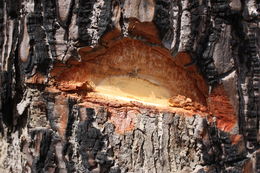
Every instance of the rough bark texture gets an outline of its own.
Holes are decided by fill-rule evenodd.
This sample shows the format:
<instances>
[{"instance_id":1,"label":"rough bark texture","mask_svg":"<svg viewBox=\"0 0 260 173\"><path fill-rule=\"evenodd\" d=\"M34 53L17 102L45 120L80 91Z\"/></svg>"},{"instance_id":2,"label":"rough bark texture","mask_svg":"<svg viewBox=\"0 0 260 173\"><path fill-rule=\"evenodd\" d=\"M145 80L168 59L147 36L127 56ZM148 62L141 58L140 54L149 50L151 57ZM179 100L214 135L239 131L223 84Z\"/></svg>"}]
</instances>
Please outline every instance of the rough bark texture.
<instances>
[{"instance_id":1,"label":"rough bark texture","mask_svg":"<svg viewBox=\"0 0 260 173\"><path fill-rule=\"evenodd\" d=\"M259 0L78 0L0 0L0 147L0 172L89 172L98 173L155 172L159 173L184 172L243 172L247 173L260 172L260 24L259 7ZM112 92L121 90L125 85L129 96L122 92L118 95ZM107 89L107 84L113 86L108 92L109 96L102 92Z\"/></svg>"}]
</instances>

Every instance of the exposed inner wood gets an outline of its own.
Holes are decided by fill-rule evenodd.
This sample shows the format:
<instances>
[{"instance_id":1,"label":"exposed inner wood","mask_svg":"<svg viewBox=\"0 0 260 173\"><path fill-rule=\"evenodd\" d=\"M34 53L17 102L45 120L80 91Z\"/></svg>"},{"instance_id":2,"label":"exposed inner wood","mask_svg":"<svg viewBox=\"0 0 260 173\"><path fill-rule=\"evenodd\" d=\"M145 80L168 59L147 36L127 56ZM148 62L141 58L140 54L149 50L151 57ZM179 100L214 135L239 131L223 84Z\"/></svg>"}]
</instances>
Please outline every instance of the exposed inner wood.
<instances>
[{"instance_id":1,"label":"exposed inner wood","mask_svg":"<svg viewBox=\"0 0 260 173\"><path fill-rule=\"evenodd\" d=\"M66 64L56 63L51 74L54 80L54 89L70 94L77 93L75 97L80 97L84 105L88 105L88 102L103 105L118 107L144 107L162 111L173 112L186 115L191 115L198 114L204 116L213 114L218 117L218 127L226 131L231 130L236 122L235 114L226 94L225 91L213 92L209 97L208 92L208 86L198 71L195 65L189 66L184 66L192 61L190 57L187 53L179 53L176 57L172 57L168 51L158 46L151 46L141 41L129 38L125 38L115 40L111 39L105 47L101 46L94 48L87 47L80 49L81 62L71 60ZM219 110L224 110L226 116L228 112L228 119ZM223 101L219 100L220 96ZM48 89L50 91L53 86Z\"/></svg>"},{"instance_id":2,"label":"exposed inner wood","mask_svg":"<svg viewBox=\"0 0 260 173\"><path fill-rule=\"evenodd\" d=\"M182 67L177 65L174 60L167 51L159 47L151 47L140 41L127 38L112 43L106 50L95 51L95 53L91 55L91 51L82 53L82 62L74 65L68 68L64 68L60 75L54 72L53 75L58 83L57 88L63 91L77 90L77 88L88 88L88 90L101 94L136 100L147 103L168 106L169 104L168 100L172 97L182 95L202 105L206 106L207 87L202 78L194 78L194 74L187 71Z\"/></svg>"},{"instance_id":3,"label":"exposed inner wood","mask_svg":"<svg viewBox=\"0 0 260 173\"><path fill-rule=\"evenodd\" d=\"M140 101L168 106L168 100L170 96L171 98L170 92L169 90L157 84L145 79L135 77L123 76L114 76L110 77L107 77L96 86L96 92L101 93L106 95L119 96L119 97L128 98Z\"/></svg>"}]
</instances>

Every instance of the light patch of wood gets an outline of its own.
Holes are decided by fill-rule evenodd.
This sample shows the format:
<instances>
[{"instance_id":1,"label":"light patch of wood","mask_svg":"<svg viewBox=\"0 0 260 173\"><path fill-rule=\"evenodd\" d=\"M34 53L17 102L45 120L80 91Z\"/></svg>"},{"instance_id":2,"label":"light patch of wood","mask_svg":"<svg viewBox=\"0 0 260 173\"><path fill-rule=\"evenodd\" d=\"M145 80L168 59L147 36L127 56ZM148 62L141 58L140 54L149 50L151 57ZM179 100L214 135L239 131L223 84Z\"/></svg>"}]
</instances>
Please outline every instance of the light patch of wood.
<instances>
[{"instance_id":1,"label":"light patch of wood","mask_svg":"<svg viewBox=\"0 0 260 173\"><path fill-rule=\"evenodd\" d=\"M168 104L168 100L171 96L169 90L159 85L157 85L149 81L144 79L126 76L112 76L114 77L110 77L106 78L102 81L96 86L96 91L105 94L113 96L119 96L129 98L134 100L163 105L167 106Z\"/></svg>"}]
</instances>

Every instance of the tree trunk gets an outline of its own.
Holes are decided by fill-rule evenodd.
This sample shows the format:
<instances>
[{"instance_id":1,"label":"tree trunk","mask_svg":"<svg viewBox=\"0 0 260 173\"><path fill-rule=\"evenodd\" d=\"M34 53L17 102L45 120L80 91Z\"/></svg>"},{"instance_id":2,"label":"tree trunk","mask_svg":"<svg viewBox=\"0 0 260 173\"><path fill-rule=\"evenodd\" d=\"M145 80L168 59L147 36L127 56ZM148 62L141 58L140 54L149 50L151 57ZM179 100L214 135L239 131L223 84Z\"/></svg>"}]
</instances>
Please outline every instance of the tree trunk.
<instances>
[{"instance_id":1,"label":"tree trunk","mask_svg":"<svg viewBox=\"0 0 260 173\"><path fill-rule=\"evenodd\" d=\"M259 1L253 0L180 0L24 0L0 0L0 133L0 172L55 172L132 173L215 172L260 172L260 99L259 95L260 83L260 42Z\"/></svg>"}]
</instances>

